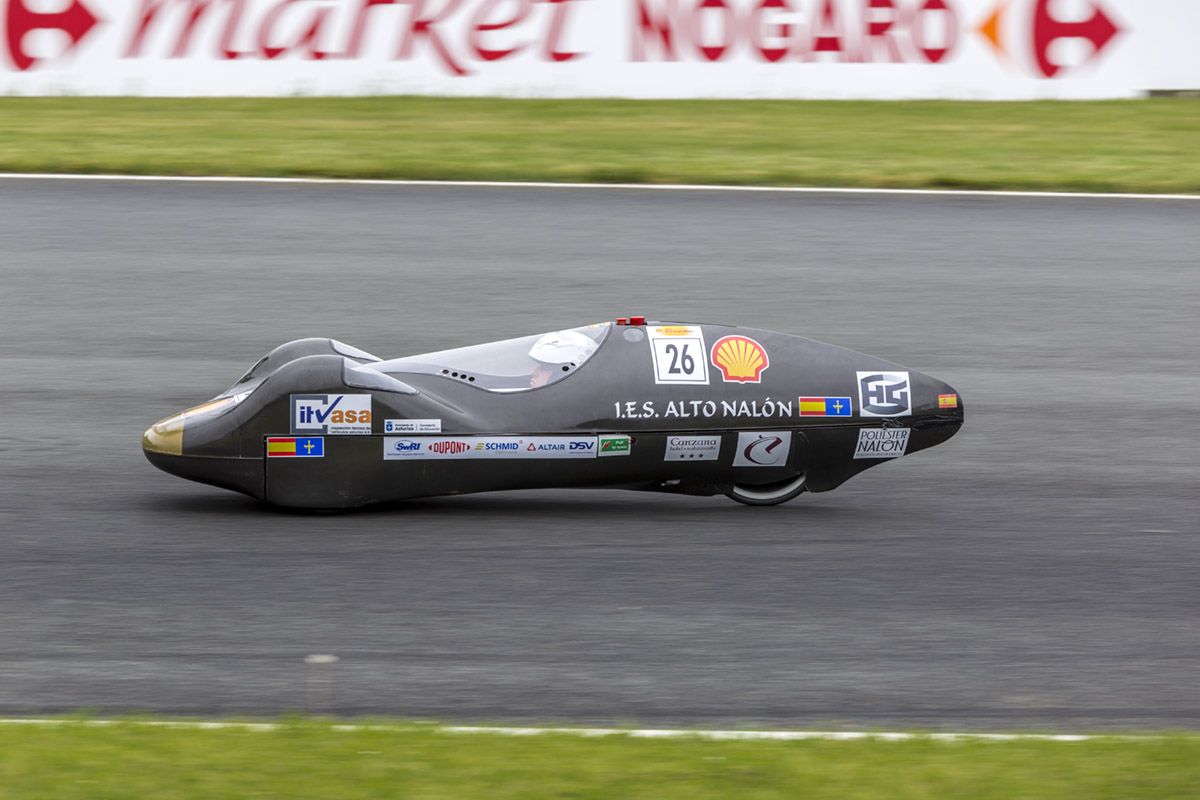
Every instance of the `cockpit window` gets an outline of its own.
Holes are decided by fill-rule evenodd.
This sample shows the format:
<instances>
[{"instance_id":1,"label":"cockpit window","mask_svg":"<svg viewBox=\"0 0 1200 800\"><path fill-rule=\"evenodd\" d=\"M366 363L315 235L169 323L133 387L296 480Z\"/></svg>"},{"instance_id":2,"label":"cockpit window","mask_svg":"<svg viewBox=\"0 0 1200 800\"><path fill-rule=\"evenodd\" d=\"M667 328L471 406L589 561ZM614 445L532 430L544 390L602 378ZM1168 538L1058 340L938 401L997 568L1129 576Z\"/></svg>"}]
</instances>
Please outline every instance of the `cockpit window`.
<instances>
[{"instance_id":1,"label":"cockpit window","mask_svg":"<svg viewBox=\"0 0 1200 800\"><path fill-rule=\"evenodd\" d=\"M370 365L372 369L386 373L409 373L439 375L464 382L490 391L505 392L521 391L553 384L571 375L597 351L610 330L611 323L602 323L587 326L396 359Z\"/></svg>"}]
</instances>

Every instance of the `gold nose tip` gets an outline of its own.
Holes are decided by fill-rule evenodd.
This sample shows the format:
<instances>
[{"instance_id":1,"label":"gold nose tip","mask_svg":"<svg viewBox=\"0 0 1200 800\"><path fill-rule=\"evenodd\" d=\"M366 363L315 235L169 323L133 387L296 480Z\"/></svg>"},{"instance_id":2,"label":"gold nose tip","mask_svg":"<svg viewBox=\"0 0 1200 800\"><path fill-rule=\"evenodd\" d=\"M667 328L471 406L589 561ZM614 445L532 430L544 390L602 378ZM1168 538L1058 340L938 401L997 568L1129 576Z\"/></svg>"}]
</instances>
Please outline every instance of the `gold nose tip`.
<instances>
[{"instance_id":1,"label":"gold nose tip","mask_svg":"<svg viewBox=\"0 0 1200 800\"><path fill-rule=\"evenodd\" d=\"M185 420L182 414L168 418L156 423L144 432L142 446L145 451L173 455L182 455L183 433Z\"/></svg>"}]
</instances>

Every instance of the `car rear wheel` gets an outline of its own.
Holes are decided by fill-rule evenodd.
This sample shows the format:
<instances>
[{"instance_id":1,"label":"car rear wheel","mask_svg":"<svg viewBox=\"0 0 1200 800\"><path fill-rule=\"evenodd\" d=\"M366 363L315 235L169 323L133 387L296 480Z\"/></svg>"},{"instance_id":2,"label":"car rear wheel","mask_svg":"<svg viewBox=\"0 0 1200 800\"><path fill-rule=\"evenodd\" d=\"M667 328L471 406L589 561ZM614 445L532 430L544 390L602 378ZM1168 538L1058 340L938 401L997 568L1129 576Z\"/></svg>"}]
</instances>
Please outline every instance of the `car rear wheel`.
<instances>
[{"instance_id":1,"label":"car rear wheel","mask_svg":"<svg viewBox=\"0 0 1200 800\"><path fill-rule=\"evenodd\" d=\"M787 502L802 494L806 489L804 474L786 481L774 484L753 486L740 486L736 485L726 495L736 501L747 505L762 506L776 505Z\"/></svg>"}]
</instances>

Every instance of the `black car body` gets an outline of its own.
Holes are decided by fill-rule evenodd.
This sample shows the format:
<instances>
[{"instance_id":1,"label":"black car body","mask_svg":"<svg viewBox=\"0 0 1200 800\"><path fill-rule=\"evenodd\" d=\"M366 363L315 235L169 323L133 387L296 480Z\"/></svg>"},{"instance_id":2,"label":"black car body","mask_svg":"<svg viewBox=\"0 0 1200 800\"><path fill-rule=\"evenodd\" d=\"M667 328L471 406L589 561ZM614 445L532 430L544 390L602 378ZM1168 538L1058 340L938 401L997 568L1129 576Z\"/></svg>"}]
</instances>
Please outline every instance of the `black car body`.
<instances>
[{"instance_id":1,"label":"black car body","mask_svg":"<svg viewBox=\"0 0 1200 800\"><path fill-rule=\"evenodd\" d=\"M940 380L865 354L787 334L723 325L649 322L633 319L386 361L332 339L305 339L279 346L215 399L153 425L144 435L143 448L152 464L174 475L239 491L279 506L333 510L416 497L523 488L610 487L704 495L723 494L752 505L776 504L806 491L829 491L864 469L942 443L955 434L963 422L963 404L955 389Z\"/></svg>"}]
</instances>

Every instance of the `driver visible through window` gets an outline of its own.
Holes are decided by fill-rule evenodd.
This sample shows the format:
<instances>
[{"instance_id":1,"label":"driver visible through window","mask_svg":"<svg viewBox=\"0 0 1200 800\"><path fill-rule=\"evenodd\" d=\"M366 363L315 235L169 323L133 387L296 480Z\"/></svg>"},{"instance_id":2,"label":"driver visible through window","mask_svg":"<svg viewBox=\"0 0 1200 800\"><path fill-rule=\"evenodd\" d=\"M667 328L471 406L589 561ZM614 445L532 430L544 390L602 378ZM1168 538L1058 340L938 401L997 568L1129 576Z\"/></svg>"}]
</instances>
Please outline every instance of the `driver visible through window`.
<instances>
[{"instance_id":1,"label":"driver visible through window","mask_svg":"<svg viewBox=\"0 0 1200 800\"><path fill-rule=\"evenodd\" d=\"M489 391L508 392L521 391L553 384L572 374L596 352L610 329L610 322L587 326L396 359L371 365L373 369L388 373L408 373L442 375L464 381Z\"/></svg>"}]
</instances>

